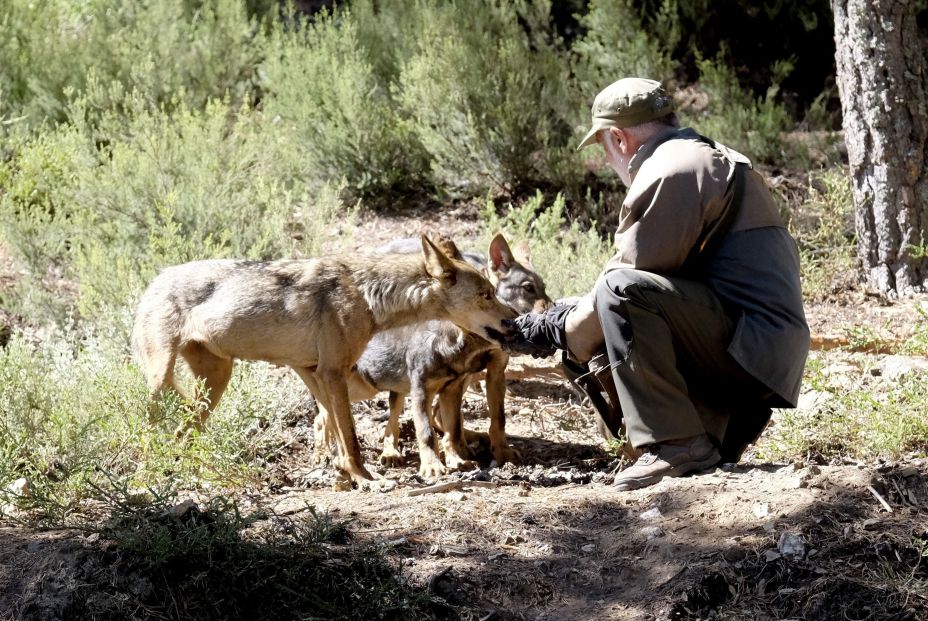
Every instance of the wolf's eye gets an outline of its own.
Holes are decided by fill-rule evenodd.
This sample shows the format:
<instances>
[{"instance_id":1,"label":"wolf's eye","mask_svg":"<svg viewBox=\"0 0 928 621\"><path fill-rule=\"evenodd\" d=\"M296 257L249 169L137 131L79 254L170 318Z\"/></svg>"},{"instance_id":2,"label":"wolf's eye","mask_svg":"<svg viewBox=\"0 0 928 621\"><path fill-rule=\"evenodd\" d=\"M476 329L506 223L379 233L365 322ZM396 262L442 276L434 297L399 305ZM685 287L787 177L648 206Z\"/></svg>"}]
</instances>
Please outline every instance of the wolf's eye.
<instances>
[{"instance_id":1,"label":"wolf's eye","mask_svg":"<svg viewBox=\"0 0 928 621\"><path fill-rule=\"evenodd\" d=\"M534 294L535 292L535 288L533 284L529 282L527 282L522 285L523 290L527 293L530 294Z\"/></svg>"},{"instance_id":2,"label":"wolf's eye","mask_svg":"<svg viewBox=\"0 0 928 621\"><path fill-rule=\"evenodd\" d=\"M489 301L493 299L494 297L494 292L489 290L484 292L482 297L486 300Z\"/></svg>"}]
</instances>

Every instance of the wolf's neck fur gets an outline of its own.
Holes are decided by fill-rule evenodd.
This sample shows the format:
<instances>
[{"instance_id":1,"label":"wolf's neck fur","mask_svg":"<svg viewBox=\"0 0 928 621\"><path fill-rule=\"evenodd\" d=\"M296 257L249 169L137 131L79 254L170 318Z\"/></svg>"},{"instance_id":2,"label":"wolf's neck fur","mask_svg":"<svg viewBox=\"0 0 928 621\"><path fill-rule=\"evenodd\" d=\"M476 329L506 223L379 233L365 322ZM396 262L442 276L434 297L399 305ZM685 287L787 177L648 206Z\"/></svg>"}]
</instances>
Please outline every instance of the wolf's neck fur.
<instances>
[{"instance_id":1,"label":"wolf's neck fur","mask_svg":"<svg viewBox=\"0 0 928 621\"><path fill-rule=\"evenodd\" d=\"M433 319L443 319L448 315L440 302L440 282L428 275L422 258L418 256L386 257L381 262L367 266L356 272L358 287L370 309L378 331L385 329Z\"/></svg>"}]
</instances>

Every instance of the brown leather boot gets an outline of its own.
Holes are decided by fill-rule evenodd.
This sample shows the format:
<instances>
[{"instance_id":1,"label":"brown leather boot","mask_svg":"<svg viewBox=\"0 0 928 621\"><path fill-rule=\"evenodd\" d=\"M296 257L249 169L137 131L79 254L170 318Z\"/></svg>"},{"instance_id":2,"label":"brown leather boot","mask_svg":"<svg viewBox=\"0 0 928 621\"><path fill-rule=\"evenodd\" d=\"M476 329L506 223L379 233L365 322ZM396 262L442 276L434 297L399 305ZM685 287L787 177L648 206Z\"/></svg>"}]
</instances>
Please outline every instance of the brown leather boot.
<instances>
[{"instance_id":1,"label":"brown leather boot","mask_svg":"<svg viewBox=\"0 0 928 621\"><path fill-rule=\"evenodd\" d=\"M667 477L681 476L689 473L701 471L712 467L719 463L720 456L717 450L705 434L679 440L667 441L647 447L646 452L631 466L616 474L613 484L619 491L633 490L652 485Z\"/></svg>"}]
</instances>

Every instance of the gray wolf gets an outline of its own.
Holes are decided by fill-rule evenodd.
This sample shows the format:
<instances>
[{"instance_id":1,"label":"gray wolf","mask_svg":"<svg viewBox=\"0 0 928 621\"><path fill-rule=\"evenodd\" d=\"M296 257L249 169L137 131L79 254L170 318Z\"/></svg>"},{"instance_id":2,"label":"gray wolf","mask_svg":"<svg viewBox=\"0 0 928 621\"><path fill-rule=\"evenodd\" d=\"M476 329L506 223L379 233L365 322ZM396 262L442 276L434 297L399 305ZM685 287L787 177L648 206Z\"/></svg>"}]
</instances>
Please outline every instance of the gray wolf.
<instances>
[{"instance_id":1,"label":"gray wolf","mask_svg":"<svg viewBox=\"0 0 928 621\"><path fill-rule=\"evenodd\" d=\"M348 399L348 377L372 336L378 331L440 318L491 341L508 333L503 321L515 317L515 312L496 298L495 289L483 274L462 260L448 256L427 237L421 237L419 253L404 255L335 255L314 259L269 261L219 260L197 261L166 268L152 281L139 302L132 338L133 349L153 396L165 389L179 390L174 381L174 365L179 354L203 386L194 396L196 411L193 426L200 430L227 387L235 359L260 360L292 368L310 389L335 435L337 449L336 466L356 482L373 479L363 463Z\"/></svg>"},{"instance_id":2,"label":"gray wolf","mask_svg":"<svg viewBox=\"0 0 928 621\"><path fill-rule=\"evenodd\" d=\"M366 399L388 390L390 414L385 434L381 462L390 466L402 463L399 447L399 418L406 395L410 397L420 459L420 474L426 478L443 474L449 469L464 469L473 467L462 422L461 407L464 392L476 373L486 370L486 393L491 423L489 435L493 458L501 464L517 457L505 437L505 369L509 358L497 343L446 321L431 321L421 325L408 326L377 333L353 369L349 384L352 401ZM543 279L534 271L526 244L518 244L514 253L503 235L499 234L490 242L486 257L477 253L460 253L451 240L441 240L440 245L449 256L460 257L482 270L495 286L496 296L519 312L543 312L551 302L546 292ZM378 249L387 253L404 253L410 250L410 240L397 240ZM444 465L439 458L435 427L441 432L441 449L446 457ZM430 414L436 395L438 399L438 415L432 421ZM317 424L317 442L325 441L325 429Z\"/></svg>"}]
</instances>

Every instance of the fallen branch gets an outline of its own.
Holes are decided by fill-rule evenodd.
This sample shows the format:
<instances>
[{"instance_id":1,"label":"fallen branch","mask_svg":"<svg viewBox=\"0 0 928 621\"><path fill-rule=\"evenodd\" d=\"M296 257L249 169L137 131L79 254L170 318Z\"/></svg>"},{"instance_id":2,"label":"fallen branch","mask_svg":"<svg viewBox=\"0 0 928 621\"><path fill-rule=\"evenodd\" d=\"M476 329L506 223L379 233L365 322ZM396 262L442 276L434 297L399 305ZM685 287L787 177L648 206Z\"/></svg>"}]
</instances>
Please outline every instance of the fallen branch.
<instances>
[{"instance_id":1,"label":"fallen branch","mask_svg":"<svg viewBox=\"0 0 928 621\"><path fill-rule=\"evenodd\" d=\"M838 335L829 335L815 334L811 336L811 349L817 351L824 351L838 349L842 349L853 352L879 354L888 354L898 350L902 343L900 340L879 340L862 342L855 344L846 336Z\"/></svg>"},{"instance_id":2,"label":"fallen branch","mask_svg":"<svg viewBox=\"0 0 928 621\"><path fill-rule=\"evenodd\" d=\"M885 508L888 513L892 513L893 511L892 507L889 504L872 486L868 485L867 489L881 504Z\"/></svg>"},{"instance_id":3,"label":"fallen branch","mask_svg":"<svg viewBox=\"0 0 928 621\"><path fill-rule=\"evenodd\" d=\"M456 490L460 490L466 487L473 487L494 488L498 487L497 483L484 481L464 481L458 480L434 485L422 488L415 489L408 492L406 496L415 496L433 493L439 493Z\"/></svg>"}]
</instances>

